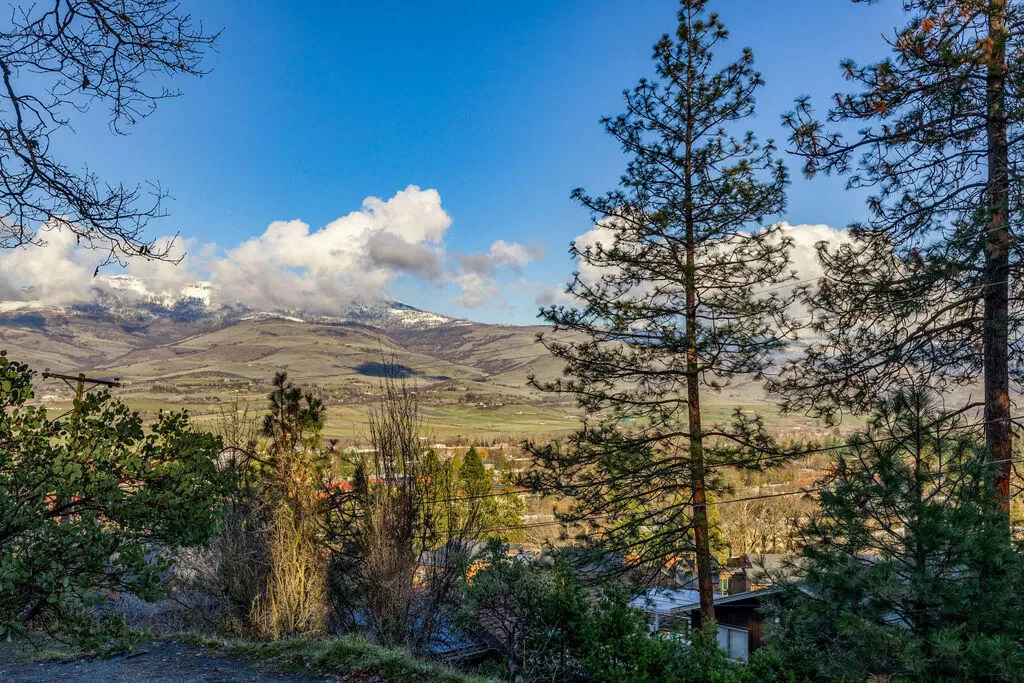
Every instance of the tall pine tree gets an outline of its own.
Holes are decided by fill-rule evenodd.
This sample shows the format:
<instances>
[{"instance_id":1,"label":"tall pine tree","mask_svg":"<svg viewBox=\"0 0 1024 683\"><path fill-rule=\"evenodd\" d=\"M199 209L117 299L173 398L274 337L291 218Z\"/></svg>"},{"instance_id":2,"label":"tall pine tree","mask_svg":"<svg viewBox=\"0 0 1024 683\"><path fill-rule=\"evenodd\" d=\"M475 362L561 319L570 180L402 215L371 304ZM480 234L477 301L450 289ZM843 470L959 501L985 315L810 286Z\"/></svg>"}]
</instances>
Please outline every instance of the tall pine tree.
<instances>
[{"instance_id":1,"label":"tall pine tree","mask_svg":"<svg viewBox=\"0 0 1024 683\"><path fill-rule=\"evenodd\" d=\"M629 160L618 188L598 197L576 189L573 197L590 210L609 241L584 247L575 243L570 251L593 277L577 274L566 290L580 305L543 309L541 314L556 330L575 334L540 337L549 350L566 364L565 379L548 383L532 380L542 391L570 393L599 422L578 432L567 447L542 449L536 454L542 466L535 485L574 496L571 518L599 518L591 537L643 562L666 562L683 553L695 552L703 618L713 623L712 553L706 504L717 483L712 468L745 460L752 446L768 442L759 419L738 416L732 425L704 425L702 401L707 392L721 391L738 376L759 376L789 338L793 327L786 313L792 294L787 241L778 225L759 229L762 219L784 210L787 174L770 141L761 146L750 132L736 133L739 124L754 113L754 94L762 84L749 49L719 69L711 52L728 38L724 25L702 0L681 0L675 36L664 35L654 47L656 81L644 80L624 93L626 112L602 121L607 132L620 143Z\"/></svg>"},{"instance_id":2,"label":"tall pine tree","mask_svg":"<svg viewBox=\"0 0 1024 683\"><path fill-rule=\"evenodd\" d=\"M806 98L788 118L796 153L806 157L805 174L848 174L850 187L868 191L869 220L852 225L854 242L836 249L820 248L825 276L806 302L816 311L813 328L816 339L803 359L785 371L777 387L790 395L789 407L832 418L846 411L864 411L898 386L928 380L939 392L984 381L985 432L990 460L999 464L995 495L1008 510L1012 440L1009 385L1021 377L1021 310L1011 275L1020 263L1020 245L1010 227L1024 209L1019 187L1024 141L1021 94L1024 77L1024 25L1020 2L1005 0L903 0L909 23L888 40L892 56L867 66L848 61L841 64L846 78L858 87L854 94L838 95L828 114L829 122L858 124L859 132L847 137L816 120Z\"/></svg>"}]
</instances>

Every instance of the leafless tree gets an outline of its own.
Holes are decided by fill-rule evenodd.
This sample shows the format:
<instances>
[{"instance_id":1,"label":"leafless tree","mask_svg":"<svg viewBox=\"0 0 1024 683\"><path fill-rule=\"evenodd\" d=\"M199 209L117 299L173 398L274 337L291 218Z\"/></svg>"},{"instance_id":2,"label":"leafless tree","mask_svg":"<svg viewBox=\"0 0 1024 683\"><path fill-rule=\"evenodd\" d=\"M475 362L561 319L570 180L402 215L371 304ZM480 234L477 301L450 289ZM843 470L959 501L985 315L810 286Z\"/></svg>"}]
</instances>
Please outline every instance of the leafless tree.
<instances>
[{"instance_id":1,"label":"leafless tree","mask_svg":"<svg viewBox=\"0 0 1024 683\"><path fill-rule=\"evenodd\" d=\"M331 549L330 591L333 610L359 613L376 640L391 645L406 645L421 651L437 634L446 609L453 604L475 542L486 530L481 528L482 499L461 497L450 462L442 463L423 449L420 411L416 396L400 381L389 375L382 381L382 402L371 411L369 428L372 453L358 461L351 485L328 484L326 536Z\"/></svg>"},{"instance_id":2,"label":"leafless tree","mask_svg":"<svg viewBox=\"0 0 1024 683\"><path fill-rule=\"evenodd\" d=\"M138 254L151 258L170 258L170 244L150 242L143 234L149 221L162 215L161 202L167 194L158 186L106 184L87 168L76 172L60 159L56 133L73 129L73 119L94 107L107 108L110 131L123 135L140 119L152 113L160 100L180 94L164 82L180 74L202 76L201 59L218 35L207 33L173 0L46 0L16 5L0 32L0 231L0 248L43 242L42 232L59 229L72 231L82 244L107 252L107 262Z\"/></svg>"},{"instance_id":3,"label":"leafless tree","mask_svg":"<svg viewBox=\"0 0 1024 683\"><path fill-rule=\"evenodd\" d=\"M749 554L788 553L795 551L795 538L801 521L811 514L814 508L813 504L803 496L796 496L745 500L742 494L737 501L723 507L720 512L719 529L732 557ZM723 502L730 502L730 498L724 498Z\"/></svg>"},{"instance_id":4,"label":"leafless tree","mask_svg":"<svg viewBox=\"0 0 1024 683\"><path fill-rule=\"evenodd\" d=\"M221 465L234 473L238 488L227 498L224 528L211 549L216 576L210 583L219 587L239 617L247 617L252 604L266 583L269 570L268 543L270 520L270 503L259 493L259 484L253 465L264 457L260 450L260 425L255 416L251 415L249 406L236 401L221 409L217 429L225 444Z\"/></svg>"}]
</instances>

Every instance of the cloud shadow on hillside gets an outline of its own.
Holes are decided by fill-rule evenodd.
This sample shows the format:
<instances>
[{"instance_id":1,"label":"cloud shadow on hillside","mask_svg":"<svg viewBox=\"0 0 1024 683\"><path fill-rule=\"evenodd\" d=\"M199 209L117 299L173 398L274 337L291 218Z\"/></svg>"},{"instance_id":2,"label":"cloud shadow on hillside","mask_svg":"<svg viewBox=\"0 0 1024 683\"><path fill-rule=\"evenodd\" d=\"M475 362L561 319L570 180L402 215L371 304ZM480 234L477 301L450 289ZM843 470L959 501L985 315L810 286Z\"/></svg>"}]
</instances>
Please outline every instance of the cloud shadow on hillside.
<instances>
[{"instance_id":1,"label":"cloud shadow on hillside","mask_svg":"<svg viewBox=\"0 0 1024 683\"><path fill-rule=\"evenodd\" d=\"M383 378L389 377L397 379L403 379L411 377L418 373L410 367L400 364L395 363L373 362L366 362L354 367L355 371L364 376Z\"/></svg>"}]
</instances>

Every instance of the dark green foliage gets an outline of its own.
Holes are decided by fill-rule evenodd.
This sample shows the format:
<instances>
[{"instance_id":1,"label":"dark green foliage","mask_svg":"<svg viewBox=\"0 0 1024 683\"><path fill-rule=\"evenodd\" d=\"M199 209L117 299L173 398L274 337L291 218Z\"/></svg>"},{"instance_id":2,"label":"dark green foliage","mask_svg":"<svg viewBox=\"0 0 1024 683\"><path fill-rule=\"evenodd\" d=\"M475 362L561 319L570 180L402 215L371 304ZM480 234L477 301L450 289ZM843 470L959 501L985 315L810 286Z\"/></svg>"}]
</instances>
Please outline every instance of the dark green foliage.
<instances>
[{"instance_id":1,"label":"dark green foliage","mask_svg":"<svg viewBox=\"0 0 1024 683\"><path fill-rule=\"evenodd\" d=\"M676 641L649 635L647 619L643 613L629 606L629 594L619 587L609 585L594 606L583 614L579 622L581 632L578 647L581 671L586 680L612 683L618 681L656 681L684 680L683 672L687 668L683 654L689 648L682 648Z\"/></svg>"},{"instance_id":2,"label":"dark green foliage","mask_svg":"<svg viewBox=\"0 0 1024 683\"><path fill-rule=\"evenodd\" d=\"M321 433L326 408L320 398L288 381L286 372L280 371L275 374L272 391L268 396L268 412L264 415L263 434L269 441L266 445L267 459L259 470L260 483L264 489L262 493L274 505L286 505L300 523L316 514L318 487L326 473L327 459L321 447Z\"/></svg>"},{"instance_id":3,"label":"dark green foliage","mask_svg":"<svg viewBox=\"0 0 1024 683\"><path fill-rule=\"evenodd\" d=\"M458 468L459 496L467 498L458 506L461 516L476 529L479 538L499 538L507 540L516 540L522 535L516 527L522 523L521 517L524 505L518 494L500 495L494 491L494 478L491 472L487 470L475 447L471 446L467 451ZM509 471L502 474L502 484L513 488L514 478Z\"/></svg>"},{"instance_id":4,"label":"dark green foliage","mask_svg":"<svg viewBox=\"0 0 1024 683\"><path fill-rule=\"evenodd\" d=\"M505 660L507 680L514 681L521 675L523 667L540 666L550 644L548 635L554 631L559 615L548 609L550 599L557 589L551 578L528 563L506 555L507 547L493 541L480 559L486 566L469 578L465 590L463 621L469 632L487 632L494 641Z\"/></svg>"},{"instance_id":5,"label":"dark green foliage","mask_svg":"<svg viewBox=\"0 0 1024 683\"><path fill-rule=\"evenodd\" d=\"M783 671L778 661L766 654L756 654L748 667L731 661L714 644L714 637L708 647L691 647L680 641L650 634L646 614L630 606L631 594L616 583L606 584L596 596L576 576L569 563L559 556L550 571L508 554L505 546L493 542L482 557L485 566L468 579L461 625L471 632L486 632L504 655L506 679L515 680L687 682L691 681L778 681L799 680Z\"/></svg>"},{"instance_id":6,"label":"dark green foliage","mask_svg":"<svg viewBox=\"0 0 1024 683\"><path fill-rule=\"evenodd\" d=\"M268 396L269 403L268 412L264 417L263 430L264 436L272 439L273 448L282 451L290 450L303 446L316 446L323 425L324 409L323 401L309 391L305 391L287 380L287 372L280 371L275 374L272 393Z\"/></svg>"},{"instance_id":7,"label":"dark green foliage","mask_svg":"<svg viewBox=\"0 0 1024 683\"><path fill-rule=\"evenodd\" d=\"M565 291L580 302L576 307L553 306L540 312L555 332L541 337L548 349L565 364L566 380L533 383L544 391L574 394L582 408L594 415L595 424L575 434L567 448L538 448L537 488L559 491L575 497L568 518L601 517L586 537L648 562L661 563L671 556L695 550L705 613L711 614L712 550L705 501L721 484L710 467L749 463L775 447L759 420L738 415L730 424L702 425L702 396L729 386L740 375L760 376L792 337L794 326L786 311L794 296L789 258L790 241L777 225L761 228L761 221L784 210L787 175L771 141L763 145L741 127L754 113L755 94L763 82L748 48L734 62L718 63L711 54L725 43L729 33L705 0L681 0L675 35L666 35L653 47L656 81L644 80L624 94L626 112L601 122L629 158L618 188L598 197L576 189L573 197L592 212L600 241L570 247L581 267Z\"/></svg>"},{"instance_id":8,"label":"dark green foliage","mask_svg":"<svg viewBox=\"0 0 1024 683\"><path fill-rule=\"evenodd\" d=\"M492 486L492 478L485 468L482 460L475 447L471 446L463 457L459 471L459 478L463 494L469 496L481 496L489 493Z\"/></svg>"},{"instance_id":9,"label":"dark green foliage","mask_svg":"<svg viewBox=\"0 0 1024 683\"><path fill-rule=\"evenodd\" d=\"M992 471L974 437L958 428L957 419L939 414L923 391L899 394L879 408L865 433L850 439L848 451L838 459L829 486L821 492L821 512L802 532L802 583L790 586L778 607L782 625L774 644L783 661L797 672L838 680L864 680L872 675L912 680L928 679L1018 680L1024 670L1024 564L1018 547L1011 545L1001 513L991 496Z\"/></svg>"},{"instance_id":10,"label":"dark green foliage","mask_svg":"<svg viewBox=\"0 0 1024 683\"><path fill-rule=\"evenodd\" d=\"M171 563L171 549L204 544L219 529L223 496L231 489L231 478L219 470L215 461L221 449L220 438L194 429L186 413L162 413L149 431L144 430L140 416L106 393L86 395L69 414L51 418L45 409L26 403L32 398L31 373L27 366L11 361L0 351L0 593L3 601L0 622L3 631L20 630L34 617L53 618L50 623L74 630L97 646L104 637L87 613L88 608L101 602L108 593L130 592L148 601L160 597L162 575Z\"/></svg>"}]
</instances>

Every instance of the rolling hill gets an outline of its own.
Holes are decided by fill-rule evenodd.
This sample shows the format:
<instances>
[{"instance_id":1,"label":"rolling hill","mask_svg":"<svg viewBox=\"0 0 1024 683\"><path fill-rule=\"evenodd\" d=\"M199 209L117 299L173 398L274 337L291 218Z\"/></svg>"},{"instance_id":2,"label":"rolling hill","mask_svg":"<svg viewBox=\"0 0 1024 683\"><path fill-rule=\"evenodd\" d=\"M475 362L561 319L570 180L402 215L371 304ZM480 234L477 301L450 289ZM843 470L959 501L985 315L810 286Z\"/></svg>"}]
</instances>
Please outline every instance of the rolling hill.
<instances>
[{"instance_id":1,"label":"rolling hill","mask_svg":"<svg viewBox=\"0 0 1024 683\"><path fill-rule=\"evenodd\" d=\"M425 425L440 438L487 435L499 440L512 436L565 434L578 426L580 414L570 398L543 394L529 387L527 377L532 373L543 379L557 377L563 368L535 339L546 327L480 324L419 310L394 301L354 306L343 315L329 316L298 311L258 312L239 306L213 306L201 295L167 301L150 298L127 301L110 298L88 306L53 307L30 302L0 302L0 347L35 370L121 378L117 394L132 406L150 413L165 407L187 406L200 420L215 420L224 406L235 402L261 405L275 372L283 370L298 384L317 388L329 406L328 433L358 439L383 376L394 371L420 394ZM740 382L737 387L710 398L708 410L722 415L735 406L769 407L758 384ZM36 398L60 408L71 399L71 391L58 381L40 383Z\"/></svg>"}]
</instances>

